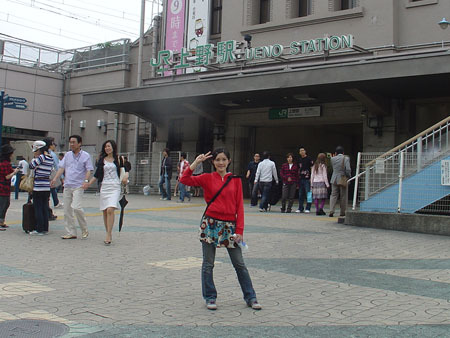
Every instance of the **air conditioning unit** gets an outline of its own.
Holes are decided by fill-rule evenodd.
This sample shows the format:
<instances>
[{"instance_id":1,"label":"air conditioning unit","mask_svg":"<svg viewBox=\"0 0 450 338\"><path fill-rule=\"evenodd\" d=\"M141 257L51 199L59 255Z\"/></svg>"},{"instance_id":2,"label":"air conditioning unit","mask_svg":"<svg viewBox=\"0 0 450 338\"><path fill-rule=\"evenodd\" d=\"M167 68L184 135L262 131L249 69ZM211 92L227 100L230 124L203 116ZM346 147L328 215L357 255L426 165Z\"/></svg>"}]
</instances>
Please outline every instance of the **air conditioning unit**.
<instances>
[{"instance_id":1,"label":"air conditioning unit","mask_svg":"<svg viewBox=\"0 0 450 338\"><path fill-rule=\"evenodd\" d=\"M80 120L80 127L81 129L85 129L86 127L86 120Z\"/></svg>"}]
</instances>

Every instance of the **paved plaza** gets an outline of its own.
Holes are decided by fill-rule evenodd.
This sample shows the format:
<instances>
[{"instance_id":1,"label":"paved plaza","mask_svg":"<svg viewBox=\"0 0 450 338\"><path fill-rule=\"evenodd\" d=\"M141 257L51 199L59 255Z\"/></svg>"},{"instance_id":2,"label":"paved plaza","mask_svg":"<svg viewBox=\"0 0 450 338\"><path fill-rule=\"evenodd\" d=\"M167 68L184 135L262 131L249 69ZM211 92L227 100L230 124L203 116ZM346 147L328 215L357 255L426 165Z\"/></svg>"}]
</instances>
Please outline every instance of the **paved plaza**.
<instances>
[{"instance_id":1,"label":"paved plaza","mask_svg":"<svg viewBox=\"0 0 450 338\"><path fill-rule=\"evenodd\" d=\"M189 203L179 204L174 201L161 201L158 196L129 195L124 228L119 235L116 224L112 246L103 245L105 232L96 194L86 194L84 201L90 234L87 239L63 240L59 237L65 233L62 209L55 210L59 220L51 222L48 236L29 236L21 230L21 210L26 195L21 193L20 199L12 202L7 217L8 231L0 232L0 337L7 337L8 333L1 329L1 324L11 320L34 319L63 323L67 328L66 337L379 337L450 337L450 237L352 227L338 224L337 219L309 214L280 214L278 206L268 213L261 213L255 208L245 207L245 239L250 249L244 256L263 310L255 311L246 306L235 274L225 249L218 249L215 270L215 280L218 291L218 311L208 311L201 296L200 274L201 260L201 246L197 239L197 228L205 205L202 199L195 198Z\"/></svg>"}]
</instances>

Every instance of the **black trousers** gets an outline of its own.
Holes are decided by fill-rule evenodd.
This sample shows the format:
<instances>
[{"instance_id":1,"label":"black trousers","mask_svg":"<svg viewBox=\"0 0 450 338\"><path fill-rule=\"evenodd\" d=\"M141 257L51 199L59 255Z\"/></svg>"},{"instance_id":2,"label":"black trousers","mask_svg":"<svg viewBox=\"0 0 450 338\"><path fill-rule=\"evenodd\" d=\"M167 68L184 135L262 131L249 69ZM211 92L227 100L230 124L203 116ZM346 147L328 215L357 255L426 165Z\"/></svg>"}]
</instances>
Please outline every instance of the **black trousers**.
<instances>
[{"instance_id":1,"label":"black trousers","mask_svg":"<svg viewBox=\"0 0 450 338\"><path fill-rule=\"evenodd\" d=\"M33 191L33 204L35 213L36 221L36 231L41 232L48 231L49 227L49 201L50 191Z\"/></svg>"}]
</instances>

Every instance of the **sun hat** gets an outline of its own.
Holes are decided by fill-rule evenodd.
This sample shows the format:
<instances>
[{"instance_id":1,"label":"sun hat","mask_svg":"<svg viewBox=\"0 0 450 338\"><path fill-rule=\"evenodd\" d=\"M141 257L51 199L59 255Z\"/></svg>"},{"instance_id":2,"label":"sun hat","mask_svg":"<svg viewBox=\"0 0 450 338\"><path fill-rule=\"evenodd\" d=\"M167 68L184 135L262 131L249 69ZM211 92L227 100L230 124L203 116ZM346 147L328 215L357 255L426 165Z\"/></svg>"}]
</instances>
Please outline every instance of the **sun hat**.
<instances>
[{"instance_id":1,"label":"sun hat","mask_svg":"<svg viewBox=\"0 0 450 338\"><path fill-rule=\"evenodd\" d=\"M32 151L35 152L40 149L46 146L46 143L43 141L35 141L32 146Z\"/></svg>"}]
</instances>

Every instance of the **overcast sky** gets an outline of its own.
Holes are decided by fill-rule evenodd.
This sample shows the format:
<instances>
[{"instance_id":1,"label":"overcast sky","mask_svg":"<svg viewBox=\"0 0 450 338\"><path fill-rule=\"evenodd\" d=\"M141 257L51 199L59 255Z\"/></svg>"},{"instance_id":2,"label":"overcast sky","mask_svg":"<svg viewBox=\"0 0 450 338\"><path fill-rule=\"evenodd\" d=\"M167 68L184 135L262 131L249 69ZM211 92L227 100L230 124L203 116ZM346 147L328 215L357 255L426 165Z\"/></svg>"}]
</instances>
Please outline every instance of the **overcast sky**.
<instances>
[{"instance_id":1,"label":"overcast sky","mask_svg":"<svg viewBox=\"0 0 450 338\"><path fill-rule=\"evenodd\" d=\"M137 39L139 35L139 27L141 0L7 0L0 0L0 39L6 40L10 39L7 35L26 40L55 47L59 49L69 49L93 45L104 42L124 38ZM158 11L156 3L162 0L146 0L146 11L145 30L151 25L152 12L156 15Z\"/></svg>"}]
</instances>

